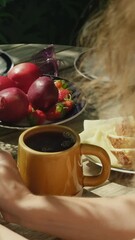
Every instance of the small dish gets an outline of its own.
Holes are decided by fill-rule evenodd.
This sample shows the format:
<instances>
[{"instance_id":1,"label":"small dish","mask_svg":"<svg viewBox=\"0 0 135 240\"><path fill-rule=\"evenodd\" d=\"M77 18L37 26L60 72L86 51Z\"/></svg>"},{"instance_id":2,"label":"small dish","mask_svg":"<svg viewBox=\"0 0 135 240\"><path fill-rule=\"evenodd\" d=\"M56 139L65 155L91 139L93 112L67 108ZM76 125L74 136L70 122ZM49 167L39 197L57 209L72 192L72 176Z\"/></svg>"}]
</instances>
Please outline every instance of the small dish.
<instances>
[{"instance_id":1,"label":"small dish","mask_svg":"<svg viewBox=\"0 0 135 240\"><path fill-rule=\"evenodd\" d=\"M9 70L14 66L14 64L10 56L5 52L1 50L0 51L0 75L6 75Z\"/></svg>"},{"instance_id":2,"label":"small dish","mask_svg":"<svg viewBox=\"0 0 135 240\"><path fill-rule=\"evenodd\" d=\"M105 67L103 61L98 58L98 62L97 59L97 57L95 53L88 53L87 51L83 51L85 52L80 53L74 61L74 67L77 73L83 77L89 79L89 80L93 80L99 78L99 77L103 79L104 81L108 81L109 79L109 78L105 72Z\"/></svg>"}]
</instances>

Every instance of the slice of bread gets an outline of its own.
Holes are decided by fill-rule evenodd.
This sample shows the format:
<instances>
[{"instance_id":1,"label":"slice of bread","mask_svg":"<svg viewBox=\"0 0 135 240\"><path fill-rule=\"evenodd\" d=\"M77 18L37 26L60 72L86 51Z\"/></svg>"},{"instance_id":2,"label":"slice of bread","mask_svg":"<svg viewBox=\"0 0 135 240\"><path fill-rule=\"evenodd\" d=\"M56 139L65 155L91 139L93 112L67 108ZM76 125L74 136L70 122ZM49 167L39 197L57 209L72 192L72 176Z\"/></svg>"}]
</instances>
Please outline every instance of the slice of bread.
<instances>
[{"instance_id":1,"label":"slice of bread","mask_svg":"<svg viewBox=\"0 0 135 240\"><path fill-rule=\"evenodd\" d=\"M113 135L109 134L108 136L107 134L107 137L111 144L114 148L119 148L117 149L122 148L135 148L135 137L125 136L121 136Z\"/></svg>"},{"instance_id":2,"label":"slice of bread","mask_svg":"<svg viewBox=\"0 0 135 240\"><path fill-rule=\"evenodd\" d=\"M135 149L114 149L110 151L112 152L112 153L116 158L118 162L118 164L122 165L124 168L129 169L135 169Z\"/></svg>"},{"instance_id":3,"label":"slice of bread","mask_svg":"<svg viewBox=\"0 0 135 240\"><path fill-rule=\"evenodd\" d=\"M115 127L116 135L121 136L126 136L135 137L135 119L132 117L126 117L128 118L124 118L121 122L117 123Z\"/></svg>"},{"instance_id":4,"label":"slice of bread","mask_svg":"<svg viewBox=\"0 0 135 240\"><path fill-rule=\"evenodd\" d=\"M120 122L122 123L117 123L115 126L115 134L109 134L108 133L107 138L110 144L110 150L117 160L118 164L120 164L123 168L130 169L135 169L135 122L134 118L129 117L126 118L122 118L124 119Z\"/></svg>"},{"instance_id":5,"label":"slice of bread","mask_svg":"<svg viewBox=\"0 0 135 240\"><path fill-rule=\"evenodd\" d=\"M116 167L120 168L129 169L135 170L135 120L134 116L130 116L126 117L118 117L109 119L89 120L85 120L84 123L84 130L80 135L82 144L83 143L88 143L97 145L104 148L107 152L110 158L112 167ZM95 161L98 162L97 158Z\"/></svg>"}]
</instances>

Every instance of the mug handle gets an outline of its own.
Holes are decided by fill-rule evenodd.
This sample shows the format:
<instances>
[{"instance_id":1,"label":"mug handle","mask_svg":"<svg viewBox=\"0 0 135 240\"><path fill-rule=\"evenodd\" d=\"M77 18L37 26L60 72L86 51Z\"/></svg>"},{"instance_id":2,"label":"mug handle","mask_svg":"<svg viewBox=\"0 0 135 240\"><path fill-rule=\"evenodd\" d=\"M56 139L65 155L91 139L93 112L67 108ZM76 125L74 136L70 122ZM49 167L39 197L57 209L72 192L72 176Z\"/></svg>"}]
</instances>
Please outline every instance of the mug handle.
<instances>
[{"instance_id":1,"label":"mug handle","mask_svg":"<svg viewBox=\"0 0 135 240\"><path fill-rule=\"evenodd\" d=\"M83 185L86 186L96 186L101 184L105 182L109 177L111 169L111 164L109 156L107 152L102 148L101 147L89 144L80 144L80 147L81 155L85 154L86 155L93 155L99 158L102 164L102 170L100 174L95 176L84 176L83 179Z\"/></svg>"}]
</instances>

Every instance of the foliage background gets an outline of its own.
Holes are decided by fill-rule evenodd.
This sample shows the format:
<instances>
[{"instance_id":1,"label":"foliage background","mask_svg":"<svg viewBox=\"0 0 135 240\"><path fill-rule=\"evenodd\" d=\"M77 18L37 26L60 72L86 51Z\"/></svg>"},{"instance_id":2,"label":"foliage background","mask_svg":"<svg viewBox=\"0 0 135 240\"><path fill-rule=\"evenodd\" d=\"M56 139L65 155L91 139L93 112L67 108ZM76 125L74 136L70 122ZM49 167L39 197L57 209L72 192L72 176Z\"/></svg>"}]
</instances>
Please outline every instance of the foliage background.
<instances>
[{"instance_id":1,"label":"foliage background","mask_svg":"<svg viewBox=\"0 0 135 240\"><path fill-rule=\"evenodd\" d=\"M43 43L66 44L71 44L75 45L76 36L79 30L82 26L84 22L91 13L91 16L94 12L99 10L104 7L106 0L0 0L0 44L11 43Z\"/></svg>"}]
</instances>

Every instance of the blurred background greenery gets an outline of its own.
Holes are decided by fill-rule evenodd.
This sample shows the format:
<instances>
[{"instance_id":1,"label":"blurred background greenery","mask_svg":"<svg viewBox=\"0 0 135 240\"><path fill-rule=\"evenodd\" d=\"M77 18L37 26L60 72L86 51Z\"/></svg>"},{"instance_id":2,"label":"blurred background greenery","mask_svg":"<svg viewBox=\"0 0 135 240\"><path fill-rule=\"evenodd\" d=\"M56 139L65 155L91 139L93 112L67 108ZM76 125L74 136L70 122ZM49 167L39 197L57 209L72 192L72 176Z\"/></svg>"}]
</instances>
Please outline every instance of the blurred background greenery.
<instances>
[{"instance_id":1,"label":"blurred background greenery","mask_svg":"<svg viewBox=\"0 0 135 240\"><path fill-rule=\"evenodd\" d=\"M88 16L103 8L107 1L108 0L0 0L0 44L13 43L46 43L74 45L76 44L75 40L79 30L82 27Z\"/></svg>"}]
</instances>

